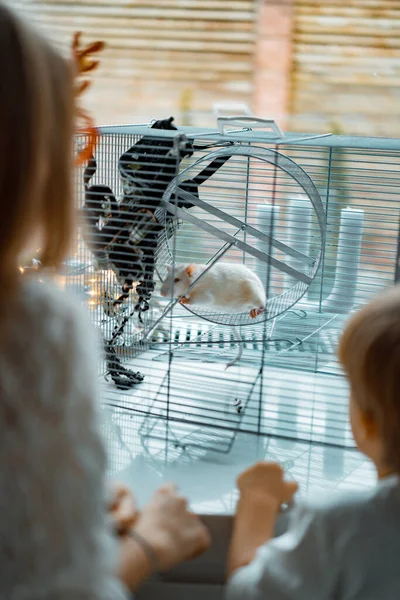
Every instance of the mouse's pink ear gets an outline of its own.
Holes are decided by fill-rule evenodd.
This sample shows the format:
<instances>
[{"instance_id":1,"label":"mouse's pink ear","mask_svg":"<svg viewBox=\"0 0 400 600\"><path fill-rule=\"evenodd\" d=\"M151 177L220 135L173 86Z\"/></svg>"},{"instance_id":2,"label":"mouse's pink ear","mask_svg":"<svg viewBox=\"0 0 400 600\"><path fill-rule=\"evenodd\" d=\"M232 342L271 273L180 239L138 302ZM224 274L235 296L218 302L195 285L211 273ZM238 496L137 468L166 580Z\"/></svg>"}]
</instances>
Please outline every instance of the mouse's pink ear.
<instances>
[{"instance_id":1,"label":"mouse's pink ear","mask_svg":"<svg viewBox=\"0 0 400 600\"><path fill-rule=\"evenodd\" d=\"M172 272L171 271L171 267L172 266L168 265L166 267L168 273Z\"/></svg>"},{"instance_id":2,"label":"mouse's pink ear","mask_svg":"<svg viewBox=\"0 0 400 600\"><path fill-rule=\"evenodd\" d=\"M186 272L189 277L192 277L194 273L195 268L193 264L191 264L186 268Z\"/></svg>"}]
</instances>

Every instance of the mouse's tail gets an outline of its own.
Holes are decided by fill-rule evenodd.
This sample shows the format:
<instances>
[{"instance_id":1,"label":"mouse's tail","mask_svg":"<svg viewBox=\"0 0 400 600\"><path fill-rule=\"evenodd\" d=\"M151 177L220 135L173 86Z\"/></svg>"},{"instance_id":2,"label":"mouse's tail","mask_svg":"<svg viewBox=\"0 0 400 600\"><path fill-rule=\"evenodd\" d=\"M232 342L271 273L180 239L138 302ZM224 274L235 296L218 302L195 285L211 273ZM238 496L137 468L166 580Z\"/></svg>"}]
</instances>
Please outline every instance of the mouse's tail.
<instances>
[{"instance_id":1,"label":"mouse's tail","mask_svg":"<svg viewBox=\"0 0 400 600\"><path fill-rule=\"evenodd\" d=\"M235 327L232 327L235 337L239 344L238 347L238 352L235 358L230 362L226 365L225 370L239 362L243 354L244 346L241 335Z\"/></svg>"}]
</instances>

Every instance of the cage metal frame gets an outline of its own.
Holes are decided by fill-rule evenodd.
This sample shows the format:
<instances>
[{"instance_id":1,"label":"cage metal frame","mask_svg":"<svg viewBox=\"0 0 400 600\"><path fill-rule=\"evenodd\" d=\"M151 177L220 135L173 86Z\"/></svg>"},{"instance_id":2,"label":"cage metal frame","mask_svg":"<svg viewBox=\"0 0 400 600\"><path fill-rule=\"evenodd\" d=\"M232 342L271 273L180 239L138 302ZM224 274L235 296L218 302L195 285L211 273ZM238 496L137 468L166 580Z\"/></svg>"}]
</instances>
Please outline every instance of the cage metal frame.
<instances>
[{"instance_id":1,"label":"cage metal frame","mask_svg":"<svg viewBox=\"0 0 400 600\"><path fill-rule=\"evenodd\" d=\"M258 144L271 145L278 148L282 145L286 151L288 148L323 149L327 152L327 189L326 202L328 206L330 199L330 183L332 176L332 165L334 153L339 150L350 150L356 152L368 151L391 155L391 153L400 153L400 140L392 139L347 137L330 135L318 136L306 136L299 134L286 134L283 139L273 139L269 136L257 131L242 130L233 132L235 139L239 139L241 144ZM180 127L177 133L171 134L167 132L155 131L155 137L177 137L181 135L210 139L220 142L232 141L232 134L221 134L216 131ZM138 126L105 127L100 130L101 134L106 135L123 134L129 136L142 136L145 130L146 136L149 132L146 125ZM400 232L398 227L397 232L397 256L393 268L393 282L398 282L400 278L399 262L400 250ZM224 427L224 431L230 431L233 436L242 431L239 420L233 425ZM322 293L314 306L319 313L324 313ZM173 422L174 417L162 415L156 415L164 423ZM322 272L322 277L324 276L325 248L324 246L321 260ZM255 433L261 435L268 435L279 437L279 435L256 431ZM329 316L333 318L338 313L328 311ZM337 444L333 442L332 445L343 447L343 444ZM352 309L346 308L343 312L347 313ZM320 442L313 440L313 443L321 443L325 444L328 442ZM232 437L227 447L231 448ZM150 408L148 415L152 417ZM205 425L198 422L199 427ZM286 438L290 436L282 436Z\"/></svg>"}]
</instances>

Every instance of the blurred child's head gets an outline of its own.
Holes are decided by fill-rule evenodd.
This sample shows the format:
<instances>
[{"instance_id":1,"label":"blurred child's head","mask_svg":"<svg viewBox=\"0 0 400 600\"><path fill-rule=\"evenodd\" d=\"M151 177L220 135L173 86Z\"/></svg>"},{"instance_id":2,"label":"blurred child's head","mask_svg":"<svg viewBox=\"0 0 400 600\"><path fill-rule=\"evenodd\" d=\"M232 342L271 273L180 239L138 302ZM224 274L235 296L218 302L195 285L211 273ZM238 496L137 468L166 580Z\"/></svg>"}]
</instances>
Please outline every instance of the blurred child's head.
<instances>
[{"instance_id":1,"label":"blurred child's head","mask_svg":"<svg viewBox=\"0 0 400 600\"><path fill-rule=\"evenodd\" d=\"M73 126L73 75L71 66L38 33L0 2L0 79L1 83L0 106L0 197L1 208L0 229L0 289L14 283L21 254L28 248L39 241L42 250L40 258L45 266L56 266L64 257L68 250L73 229L73 205L71 189L71 165Z\"/></svg>"},{"instance_id":2,"label":"blurred child's head","mask_svg":"<svg viewBox=\"0 0 400 600\"><path fill-rule=\"evenodd\" d=\"M380 295L352 317L341 338L339 348L339 358L349 379L351 396L350 403L350 419L355 440L360 450L372 459L381 475L393 471L400 473L400 286L396 286Z\"/></svg>"}]
</instances>

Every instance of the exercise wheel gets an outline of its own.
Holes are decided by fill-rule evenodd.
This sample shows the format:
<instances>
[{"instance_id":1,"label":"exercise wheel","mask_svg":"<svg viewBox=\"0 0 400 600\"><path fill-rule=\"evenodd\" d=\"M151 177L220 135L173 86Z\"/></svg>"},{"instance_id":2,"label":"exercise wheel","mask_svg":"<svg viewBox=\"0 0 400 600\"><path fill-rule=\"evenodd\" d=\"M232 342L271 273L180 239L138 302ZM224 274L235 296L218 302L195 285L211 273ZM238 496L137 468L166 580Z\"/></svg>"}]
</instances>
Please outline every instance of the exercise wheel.
<instances>
[{"instance_id":1,"label":"exercise wheel","mask_svg":"<svg viewBox=\"0 0 400 600\"><path fill-rule=\"evenodd\" d=\"M212 264L233 249L240 253L244 264L250 258L264 264L269 271L273 270L289 283L280 293L268 293L266 311L253 320L248 313L231 314L217 312L193 305L183 305L189 312L213 323L237 327L250 325L278 317L296 304L304 295L315 278L321 263L325 239L325 211L318 191L308 174L293 160L273 149L239 143L207 154L179 173L166 189L161 206L157 212L157 219L167 227L172 215L183 224L195 228L211 240L209 253L204 262L212 268ZM260 229L255 221L254 209L250 199L252 178L268 188L264 203L276 205L288 190L295 188L310 202L314 214L315 230L312 247L302 253L290 245L282 226L278 232L272 225L267 231ZM167 274L167 267L177 263L174 240L166 234L156 257L156 271L162 280ZM245 180L244 200L238 203L235 215L225 206L238 180ZM215 176L207 174L207 165L219 159L224 163L216 175L218 184L213 183ZM187 187L183 190L181 184L187 180L197 182L199 193L192 194ZM189 210L181 206L183 201L195 208ZM205 178L201 181L201 173L205 173ZM286 221L291 219L288 213ZM207 255L207 247L203 253ZM208 196L213 196L208 202Z\"/></svg>"}]
</instances>

